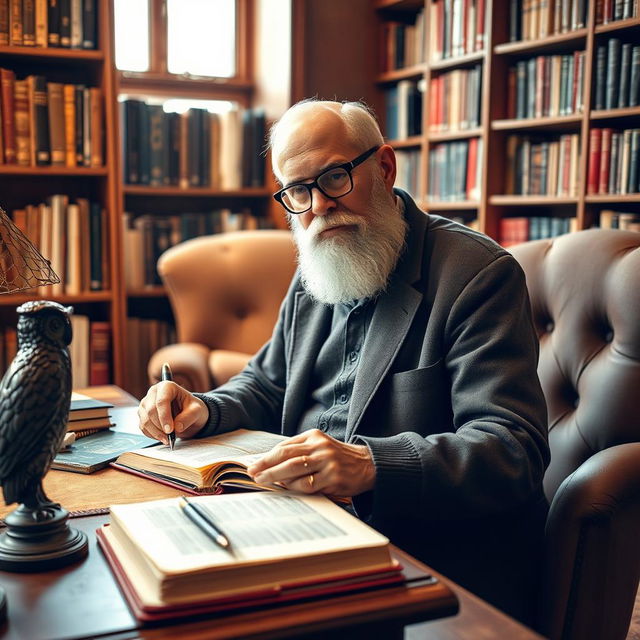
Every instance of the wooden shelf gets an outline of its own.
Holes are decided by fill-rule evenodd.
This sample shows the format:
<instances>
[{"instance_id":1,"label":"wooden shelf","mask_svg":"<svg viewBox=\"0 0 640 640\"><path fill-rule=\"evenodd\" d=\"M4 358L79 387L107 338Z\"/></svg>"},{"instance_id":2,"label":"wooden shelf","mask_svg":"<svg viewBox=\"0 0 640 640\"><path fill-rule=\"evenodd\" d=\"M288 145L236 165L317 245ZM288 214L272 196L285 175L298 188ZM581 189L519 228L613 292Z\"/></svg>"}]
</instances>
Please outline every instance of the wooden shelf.
<instances>
[{"instance_id":1,"label":"wooden shelf","mask_svg":"<svg viewBox=\"0 0 640 640\"><path fill-rule=\"evenodd\" d=\"M579 202L577 197L570 197L548 196L541 195L537 196L511 195L493 195L489 197L489 203L498 206L537 206L560 205L575 205Z\"/></svg>"},{"instance_id":2,"label":"wooden shelf","mask_svg":"<svg viewBox=\"0 0 640 640\"><path fill-rule=\"evenodd\" d=\"M101 291L97 292L88 292L76 295L54 295L46 293L42 295L29 292L12 294L0 296L0 306L17 306L31 300L50 299L58 302L62 304L76 304L99 303L110 302L113 294L111 291Z\"/></svg>"},{"instance_id":3,"label":"wooden shelf","mask_svg":"<svg viewBox=\"0 0 640 640\"><path fill-rule=\"evenodd\" d=\"M0 165L0 175L13 175L38 176L76 176L80 177L97 176L105 176L109 173L106 167L88 168L80 167L47 166L31 167L27 167L15 165Z\"/></svg>"},{"instance_id":4,"label":"wooden shelf","mask_svg":"<svg viewBox=\"0 0 640 640\"><path fill-rule=\"evenodd\" d=\"M408 11L416 11L424 6L423 0L375 0L375 8L379 10Z\"/></svg>"},{"instance_id":5,"label":"wooden shelf","mask_svg":"<svg viewBox=\"0 0 640 640\"><path fill-rule=\"evenodd\" d=\"M605 24L596 25L595 30L595 34L605 33L609 33L614 31L618 31L636 27L640 27L640 17L637 17L624 20L613 21L609 23Z\"/></svg>"},{"instance_id":6,"label":"wooden shelf","mask_svg":"<svg viewBox=\"0 0 640 640\"><path fill-rule=\"evenodd\" d=\"M0 56L6 56L32 58L70 60L103 62L104 58L104 53L100 50L76 49L49 47L7 46L0 46Z\"/></svg>"},{"instance_id":7,"label":"wooden shelf","mask_svg":"<svg viewBox=\"0 0 640 640\"><path fill-rule=\"evenodd\" d=\"M166 297L166 290L163 286L157 285L159 286L148 287L141 289L127 291L126 294L128 298L151 298Z\"/></svg>"},{"instance_id":8,"label":"wooden shelf","mask_svg":"<svg viewBox=\"0 0 640 640\"><path fill-rule=\"evenodd\" d=\"M429 143L433 142L437 143L441 142L467 139L475 137L480 137L484 134L482 128L477 127L472 129L451 131L435 131L429 133Z\"/></svg>"},{"instance_id":9,"label":"wooden shelf","mask_svg":"<svg viewBox=\"0 0 640 640\"><path fill-rule=\"evenodd\" d=\"M585 198L586 203L591 204L609 204L640 203L640 193L634 193L630 194L613 194L591 195L587 195Z\"/></svg>"},{"instance_id":10,"label":"wooden shelf","mask_svg":"<svg viewBox=\"0 0 640 640\"><path fill-rule=\"evenodd\" d=\"M419 147L423 144L424 140L424 136L413 136L408 138L399 140L390 140L386 143L390 145L395 149L402 149Z\"/></svg>"},{"instance_id":11,"label":"wooden shelf","mask_svg":"<svg viewBox=\"0 0 640 640\"><path fill-rule=\"evenodd\" d=\"M497 55L517 55L529 53L538 53L549 49L553 49L566 46L570 47L581 44L585 44L588 32L589 31L585 28L561 34L555 34L546 38L505 43L494 46L494 53Z\"/></svg>"},{"instance_id":12,"label":"wooden shelf","mask_svg":"<svg viewBox=\"0 0 640 640\"><path fill-rule=\"evenodd\" d=\"M380 74L377 78L377 84L385 84L394 83L406 79L421 78L427 69L425 62L412 66L394 70L387 71Z\"/></svg>"},{"instance_id":13,"label":"wooden shelf","mask_svg":"<svg viewBox=\"0 0 640 640\"><path fill-rule=\"evenodd\" d=\"M592 120L621 118L632 117L636 117L640 116L640 105L635 107L630 107L613 109L603 110L591 111L590 116Z\"/></svg>"},{"instance_id":14,"label":"wooden shelf","mask_svg":"<svg viewBox=\"0 0 640 640\"><path fill-rule=\"evenodd\" d=\"M572 115L550 117L534 118L494 120L491 124L492 130L512 130L535 129L577 129L581 123L583 118L581 114L570 114Z\"/></svg>"},{"instance_id":15,"label":"wooden shelf","mask_svg":"<svg viewBox=\"0 0 640 640\"><path fill-rule=\"evenodd\" d=\"M442 60L429 61L429 67L431 71L441 71L469 65L483 60L485 55L485 51L480 51L453 58L449 58Z\"/></svg>"},{"instance_id":16,"label":"wooden shelf","mask_svg":"<svg viewBox=\"0 0 640 640\"><path fill-rule=\"evenodd\" d=\"M439 211L474 210L479 208L480 204L478 201L430 201L428 200L421 203L428 211Z\"/></svg>"},{"instance_id":17,"label":"wooden shelf","mask_svg":"<svg viewBox=\"0 0 640 640\"><path fill-rule=\"evenodd\" d=\"M175 186L159 187L154 187L142 185L124 185L123 190L125 196L164 197L170 196L174 197L178 196L183 197L204 197L233 198L264 198L270 196L271 192L265 188L246 188L235 190L227 190L211 189L207 187L197 188L183 188Z\"/></svg>"}]
</instances>

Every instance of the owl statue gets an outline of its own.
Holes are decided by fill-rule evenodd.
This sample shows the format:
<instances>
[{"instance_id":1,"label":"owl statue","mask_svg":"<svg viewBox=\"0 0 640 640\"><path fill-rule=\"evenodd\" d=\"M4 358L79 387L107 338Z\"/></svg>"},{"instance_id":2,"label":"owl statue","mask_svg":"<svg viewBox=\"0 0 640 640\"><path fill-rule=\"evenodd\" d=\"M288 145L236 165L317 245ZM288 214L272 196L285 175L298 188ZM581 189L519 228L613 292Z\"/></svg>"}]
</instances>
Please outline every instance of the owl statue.
<instances>
[{"instance_id":1,"label":"owl statue","mask_svg":"<svg viewBox=\"0 0 640 640\"><path fill-rule=\"evenodd\" d=\"M29 301L18 307L18 351L0 383L0 482L6 504L22 503L36 520L47 519L47 509L57 506L48 499L43 490L42 481L60 447L66 431L71 395L71 367L68 346L73 338L70 319L73 309L51 301Z\"/></svg>"}]
</instances>

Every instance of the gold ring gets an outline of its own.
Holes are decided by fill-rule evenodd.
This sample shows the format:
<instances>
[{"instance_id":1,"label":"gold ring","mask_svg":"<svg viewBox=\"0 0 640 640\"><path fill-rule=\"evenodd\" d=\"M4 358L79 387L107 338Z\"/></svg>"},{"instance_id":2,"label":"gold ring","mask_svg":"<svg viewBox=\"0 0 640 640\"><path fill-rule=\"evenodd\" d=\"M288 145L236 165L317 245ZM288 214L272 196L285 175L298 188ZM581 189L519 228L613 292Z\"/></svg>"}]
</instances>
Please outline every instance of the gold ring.
<instances>
[{"instance_id":1,"label":"gold ring","mask_svg":"<svg viewBox=\"0 0 640 640\"><path fill-rule=\"evenodd\" d=\"M308 468L307 456L305 455L302 456L303 462L305 469Z\"/></svg>"},{"instance_id":2,"label":"gold ring","mask_svg":"<svg viewBox=\"0 0 640 640\"><path fill-rule=\"evenodd\" d=\"M313 489L314 483L314 476L315 475L311 474L308 477L309 484Z\"/></svg>"}]
</instances>

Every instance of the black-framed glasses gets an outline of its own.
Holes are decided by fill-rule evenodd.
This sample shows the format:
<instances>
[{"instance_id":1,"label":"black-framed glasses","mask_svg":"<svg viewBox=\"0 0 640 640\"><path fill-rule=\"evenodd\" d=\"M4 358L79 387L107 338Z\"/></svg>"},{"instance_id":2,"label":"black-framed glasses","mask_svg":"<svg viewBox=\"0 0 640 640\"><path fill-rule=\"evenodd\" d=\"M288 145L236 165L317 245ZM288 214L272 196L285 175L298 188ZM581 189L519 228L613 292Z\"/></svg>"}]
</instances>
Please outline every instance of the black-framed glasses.
<instances>
[{"instance_id":1,"label":"black-framed glasses","mask_svg":"<svg viewBox=\"0 0 640 640\"><path fill-rule=\"evenodd\" d=\"M343 197L353 190L352 170L361 164L381 147L375 145L349 162L326 169L311 182L306 183L302 182L291 184L272 195L287 211L293 214L300 214L312 209L312 189L317 188L326 198L333 199Z\"/></svg>"}]
</instances>

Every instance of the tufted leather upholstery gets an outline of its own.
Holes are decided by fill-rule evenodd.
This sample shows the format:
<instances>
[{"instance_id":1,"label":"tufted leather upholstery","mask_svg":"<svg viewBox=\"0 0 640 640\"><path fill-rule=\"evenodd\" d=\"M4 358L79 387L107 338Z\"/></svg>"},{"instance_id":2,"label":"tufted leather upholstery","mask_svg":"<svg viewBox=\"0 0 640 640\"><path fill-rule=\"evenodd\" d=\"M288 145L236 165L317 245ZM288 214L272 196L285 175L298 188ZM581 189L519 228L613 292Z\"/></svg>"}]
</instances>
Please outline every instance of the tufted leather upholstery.
<instances>
[{"instance_id":1,"label":"tufted leather upholstery","mask_svg":"<svg viewBox=\"0 0 640 640\"><path fill-rule=\"evenodd\" d=\"M546 528L545 579L540 610L540 630L548 637L577 640L614 640L626 637L640 575L640 233L595 229L566 235L552 240L532 241L510 249L525 270L540 347L539 373L548 406L551 462L543 481L551 505Z\"/></svg>"},{"instance_id":2,"label":"tufted leather upholstery","mask_svg":"<svg viewBox=\"0 0 640 640\"><path fill-rule=\"evenodd\" d=\"M266 230L233 232L189 240L165 252L158 261L158 270L166 287L176 321L178 344L167 346L155 353L148 364L148 375L152 384L160 379L162 362L169 362L176 382L193 391L205 391L220 385L242 369L251 357L270 337L280 307L295 269L295 250L291 234L287 231Z\"/></svg>"}]
</instances>

